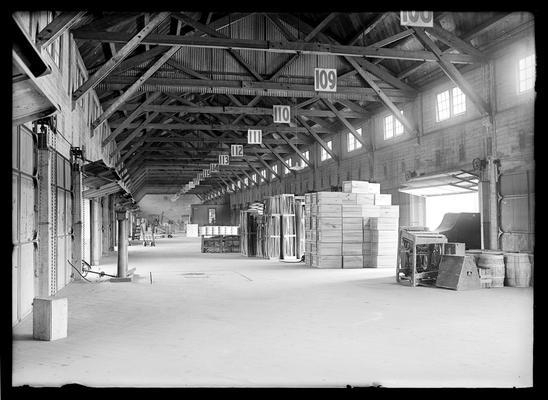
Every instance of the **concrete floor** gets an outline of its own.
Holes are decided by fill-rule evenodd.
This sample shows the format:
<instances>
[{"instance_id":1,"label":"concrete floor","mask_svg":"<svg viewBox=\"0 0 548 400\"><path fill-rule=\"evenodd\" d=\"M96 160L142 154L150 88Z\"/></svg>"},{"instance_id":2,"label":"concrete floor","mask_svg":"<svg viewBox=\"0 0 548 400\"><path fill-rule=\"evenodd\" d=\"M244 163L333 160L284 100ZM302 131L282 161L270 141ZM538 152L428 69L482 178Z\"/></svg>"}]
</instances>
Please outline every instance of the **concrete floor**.
<instances>
[{"instance_id":1,"label":"concrete floor","mask_svg":"<svg viewBox=\"0 0 548 400\"><path fill-rule=\"evenodd\" d=\"M56 295L69 298L69 332L67 338L52 342L32 341L32 314L14 329L13 356L13 385L52 386L74 383L97 387L119 386L146 387L305 387L382 385L388 387L532 387L533 288L498 288L463 292L425 287L411 288L396 284L393 269L318 270L306 268L303 263L286 263L243 257L238 254L201 254L199 238L159 239L156 247L130 246L129 251L130 268L136 267L139 278L130 283L74 282ZM116 260L112 255L98 269L114 274Z\"/></svg>"}]
</instances>

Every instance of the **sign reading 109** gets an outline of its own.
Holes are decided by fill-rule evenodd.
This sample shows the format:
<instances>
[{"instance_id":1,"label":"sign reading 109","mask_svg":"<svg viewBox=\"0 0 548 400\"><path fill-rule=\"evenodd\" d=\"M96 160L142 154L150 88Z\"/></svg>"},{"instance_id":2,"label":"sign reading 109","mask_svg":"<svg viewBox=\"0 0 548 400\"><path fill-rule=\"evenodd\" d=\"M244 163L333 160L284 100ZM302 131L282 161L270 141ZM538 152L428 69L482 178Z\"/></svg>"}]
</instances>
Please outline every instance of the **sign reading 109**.
<instances>
[{"instance_id":1,"label":"sign reading 109","mask_svg":"<svg viewBox=\"0 0 548 400\"><path fill-rule=\"evenodd\" d=\"M315 68L314 79L314 87L315 91L319 91L336 92L337 88L337 76L336 69Z\"/></svg>"}]
</instances>

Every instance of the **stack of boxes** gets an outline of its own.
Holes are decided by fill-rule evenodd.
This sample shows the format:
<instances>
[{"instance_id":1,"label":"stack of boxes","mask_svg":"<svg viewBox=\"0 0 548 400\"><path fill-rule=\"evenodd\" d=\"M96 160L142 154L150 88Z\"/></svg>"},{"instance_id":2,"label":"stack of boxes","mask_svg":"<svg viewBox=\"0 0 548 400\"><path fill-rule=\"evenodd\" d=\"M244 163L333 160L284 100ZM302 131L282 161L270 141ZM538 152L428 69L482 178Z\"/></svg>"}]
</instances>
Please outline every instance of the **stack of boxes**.
<instances>
[{"instance_id":1,"label":"stack of boxes","mask_svg":"<svg viewBox=\"0 0 548 400\"><path fill-rule=\"evenodd\" d=\"M343 192L322 192L305 194L305 260L308 266L319 268L368 268L395 267L397 260L399 207L391 205L391 194L380 194L380 184L357 181L343 182Z\"/></svg>"}]
</instances>

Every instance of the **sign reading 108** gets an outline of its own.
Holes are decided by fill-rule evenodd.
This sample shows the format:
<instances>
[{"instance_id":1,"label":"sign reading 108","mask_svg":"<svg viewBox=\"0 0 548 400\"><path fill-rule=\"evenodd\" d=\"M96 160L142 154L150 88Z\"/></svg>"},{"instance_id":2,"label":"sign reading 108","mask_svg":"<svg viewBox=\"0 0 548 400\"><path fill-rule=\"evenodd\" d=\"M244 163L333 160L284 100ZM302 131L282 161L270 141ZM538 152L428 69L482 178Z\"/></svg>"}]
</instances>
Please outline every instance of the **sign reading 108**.
<instances>
[{"instance_id":1,"label":"sign reading 108","mask_svg":"<svg viewBox=\"0 0 548 400\"><path fill-rule=\"evenodd\" d=\"M315 68L314 81L314 89L317 91L321 91L336 92L337 88L337 78L336 69Z\"/></svg>"}]
</instances>

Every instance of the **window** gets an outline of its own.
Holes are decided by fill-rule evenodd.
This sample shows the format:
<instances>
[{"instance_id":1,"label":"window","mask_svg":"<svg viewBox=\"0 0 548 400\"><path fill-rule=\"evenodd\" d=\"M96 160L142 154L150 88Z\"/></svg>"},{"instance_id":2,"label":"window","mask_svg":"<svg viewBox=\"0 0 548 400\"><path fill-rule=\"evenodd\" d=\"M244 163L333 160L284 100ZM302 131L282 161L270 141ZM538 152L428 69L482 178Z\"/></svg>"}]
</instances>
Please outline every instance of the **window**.
<instances>
[{"instance_id":1,"label":"window","mask_svg":"<svg viewBox=\"0 0 548 400\"><path fill-rule=\"evenodd\" d=\"M59 68L61 64L60 63L61 44L62 36L59 37L59 38L54 41L51 45L46 48L47 52L49 53L53 60L56 66ZM54 20L55 16L55 12L48 12L47 19L47 24L48 24Z\"/></svg>"},{"instance_id":2,"label":"window","mask_svg":"<svg viewBox=\"0 0 548 400\"><path fill-rule=\"evenodd\" d=\"M331 158L331 156L322 146L321 151L321 158L320 156L321 161L324 161ZM330 141L326 142L326 144L329 149L332 150L332 141Z\"/></svg>"},{"instance_id":3,"label":"window","mask_svg":"<svg viewBox=\"0 0 548 400\"><path fill-rule=\"evenodd\" d=\"M273 164L275 165L272 165L272 169L277 175L278 171L278 167L277 164ZM273 173L272 177L274 178L275 176Z\"/></svg>"},{"instance_id":4,"label":"window","mask_svg":"<svg viewBox=\"0 0 548 400\"><path fill-rule=\"evenodd\" d=\"M231 190L234 191L235 191L236 186L235 185L233 182L231 185Z\"/></svg>"},{"instance_id":5,"label":"window","mask_svg":"<svg viewBox=\"0 0 548 400\"><path fill-rule=\"evenodd\" d=\"M208 211L208 223L212 225L215 225L216 216L215 211L217 211L213 208L209 208Z\"/></svg>"},{"instance_id":6,"label":"window","mask_svg":"<svg viewBox=\"0 0 548 400\"><path fill-rule=\"evenodd\" d=\"M519 92L521 93L529 90L534 88L535 74L535 62L534 55L530 55L526 57L519 60Z\"/></svg>"},{"instance_id":7,"label":"window","mask_svg":"<svg viewBox=\"0 0 548 400\"><path fill-rule=\"evenodd\" d=\"M260 171L262 176L266 179L266 171L267 173L266 169L263 169Z\"/></svg>"},{"instance_id":8,"label":"window","mask_svg":"<svg viewBox=\"0 0 548 400\"><path fill-rule=\"evenodd\" d=\"M286 164L291 167L292 165L292 160L293 159L289 158L285 160ZM289 173L291 171L286 167L284 165L284 175Z\"/></svg>"},{"instance_id":9,"label":"window","mask_svg":"<svg viewBox=\"0 0 548 400\"><path fill-rule=\"evenodd\" d=\"M249 181L247 177L245 178L244 179L244 183L245 185L249 185Z\"/></svg>"},{"instance_id":10,"label":"window","mask_svg":"<svg viewBox=\"0 0 548 400\"><path fill-rule=\"evenodd\" d=\"M307 166L307 165L303 159L301 158L299 158L298 162L298 166L303 168ZM310 154L308 150L302 153L304 157L307 161L310 161L309 154Z\"/></svg>"},{"instance_id":11,"label":"window","mask_svg":"<svg viewBox=\"0 0 548 400\"><path fill-rule=\"evenodd\" d=\"M350 132L348 132L347 135L347 148L348 152L351 152L358 149L362 147L362 145L360 141L358 141L356 137ZM361 137L362 134L362 129L360 128L356 130Z\"/></svg>"},{"instance_id":12,"label":"window","mask_svg":"<svg viewBox=\"0 0 548 400\"><path fill-rule=\"evenodd\" d=\"M257 174L255 173L254 172L251 176L253 183L256 183L257 181Z\"/></svg>"},{"instance_id":13,"label":"window","mask_svg":"<svg viewBox=\"0 0 548 400\"><path fill-rule=\"evenodd\" d=\"M463 113L466 111L466 107L465 96L464 94L459 87L456 87L452 89L452 107L453 115L458 115Z\"/></svg>"},{"instance_id":14,"label":"window","mask_svg":"<svg viewBox=\"0 0 548 400\"><path fill-rule=\"evenodd\" d=\"M458 86L453 88L437 94L436 99L436 122L440 122L449 118L455 116L462 114L466 111L466 98L464 94Z\"/></svg>"},{"instance_id":15,"label":"window","mask_svg":"<svg viewBox=\"0 0 548 400\"><path fill-rule=\"evenodd\" d=\"M404 130L403 126L399 120L397 120L392 114L384 118L384 140L390 139L395 136L403 134ZM400 110L400 112L403 116L403 110Z\"/></svg>"},{"instance_id":16,"label":"window","mask_svg":"<svg viewBox=\"0 0 548 400\"><path fill-rule=\"evenodd\" d=\"M241 182L239 179L237 182L237 187L240 188L241 188Z\"/></svg>"}]
</instances>

